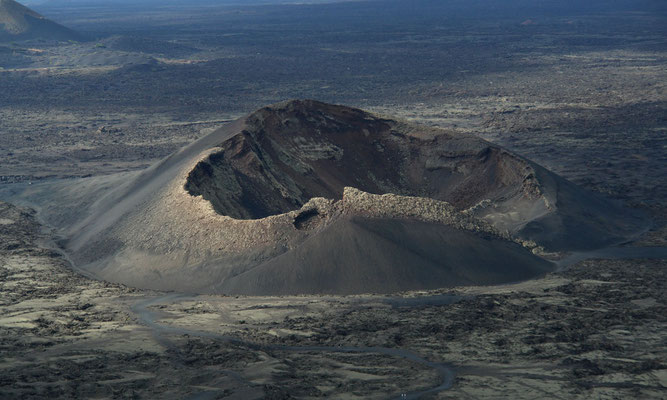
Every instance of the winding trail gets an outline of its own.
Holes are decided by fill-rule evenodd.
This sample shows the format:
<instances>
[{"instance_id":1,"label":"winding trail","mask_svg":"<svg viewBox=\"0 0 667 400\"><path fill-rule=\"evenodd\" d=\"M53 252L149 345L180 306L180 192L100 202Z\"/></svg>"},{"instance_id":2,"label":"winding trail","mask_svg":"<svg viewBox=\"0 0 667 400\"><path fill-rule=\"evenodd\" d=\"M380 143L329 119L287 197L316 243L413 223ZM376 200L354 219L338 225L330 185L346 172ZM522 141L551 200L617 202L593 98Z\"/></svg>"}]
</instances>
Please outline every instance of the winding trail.
<instances>
[{"instance_id":1,"label":"winding trail","mask_svg":"<svg viewBox=\"0 0 667 400\"><path fill-rule=\"evenodd\" d=\"M320 346L291 346L267 344L260 344L243 340L237 337L219 334L213 332L193 330L158 323L158 313L148 307L159 304L171 304L178 301L194 299L198 296L182 293L170 293L165 295L142 300L134 304L131 309L139 318L140 322L152 330L154 335L159 343L169 349L176 349L175 345L168 340L167 335L186 335L223 341L243 346L253 350L264 351L342 353L357 353L380 354L403 359L425 366L434 370L438 373L440 381L436 386L425 390L398 394L393 398L400 399L418 399L428 394L433 394L447 390L453 386L455 375L454 369L445 363L432 362L411 351L405 349L380 347ZM559 260L554 262L557 271L561 271L583 260L599 258L612 259L662 258L667 259L667 247L625 247L613 246L611 247L583 252L574 252ZM462 299L457 296L447 296L443 298L435 295L437 304L452 303ZM213 398L217 392L207 391L194 394L190 399L200 399ZM248 383L237 373L233 371L224 371L235 379ZM399 300L396 305L403 305ZM406 302L407 307L412 303Z\"/></svg>"},{"instance_id":2,"label":"winding trail","mask_svg":"<svg viewBox=\"0 0 667 400\"><path fill-rule=\"evenodd\" d=\"M427 394L437 393L448 389L452 387L455 375L454 369L443 363L430 362L417 354L405 349L396 348L374 347L330 346L291 346L267 344L260 344L244 340L231 336L218 334L211 332L186 329L172 326L164 325L157 322L158 317L157 313L149 309L150 306L161 304L169 304L179 300L192 300L198 296L176 293L171 293L166 295L143 300L134 304L131 309L139 318L144 325L152 329L157 341L167 348L176 348L165 336L170 335L185 335L218 340L243 346L258 351L311 352L336 353L359 353L380 354L404 359L433 369L438 373L440 380L438 385L426 390L397 394L396 399L417 399ZM207 392L197 394L190 398L206 398ZM242 380L242 378L236 373L235 379ZM231 371L224 371L228 373L234 373Z\"/></svg>"}]
</instances>

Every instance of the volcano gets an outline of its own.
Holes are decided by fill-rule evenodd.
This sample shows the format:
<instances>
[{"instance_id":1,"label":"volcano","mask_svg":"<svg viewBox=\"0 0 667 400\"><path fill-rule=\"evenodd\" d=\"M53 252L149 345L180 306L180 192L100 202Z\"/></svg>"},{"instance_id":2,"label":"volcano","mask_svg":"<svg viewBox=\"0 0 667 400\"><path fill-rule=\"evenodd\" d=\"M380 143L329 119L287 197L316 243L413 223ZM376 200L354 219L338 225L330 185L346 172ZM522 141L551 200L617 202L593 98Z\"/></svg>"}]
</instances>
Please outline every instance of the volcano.
<instances>
[{"instance_id":1,"label":"volcano","mask_svg":"<svg viewBox=\"0 0 667 400\"><path fill-rule=\"evenodd\" d=\"M33 198L40 198L54 225L60 226L65 248L78 267L100 278L140 287L211 293L269 295L312 293L352 294L369 292L384 293L408 290L512 282L538 276L552 270L553 264L537 256L542 251L565 251L598 248L618 242L641 227L644 219L617 204L577 186L518 155L474 136L395 120L352 108L309 100L295 100L266 107L221 128L140 173L95 178L49 186L38 196L39 189L32 187Z\"/></svg>"},{"instance_id":2,"label":"volcano","mask_svg":"<svg viewBox=\"0 0 667 400\"><path fill-rule=\"evenodd\" d=\"M44 17L32 10L12 0L0 0L0 41L8 41L37 39L62 41L73 40L81 40L81 36L75 32Z\"/></svg>"}]
</instances>

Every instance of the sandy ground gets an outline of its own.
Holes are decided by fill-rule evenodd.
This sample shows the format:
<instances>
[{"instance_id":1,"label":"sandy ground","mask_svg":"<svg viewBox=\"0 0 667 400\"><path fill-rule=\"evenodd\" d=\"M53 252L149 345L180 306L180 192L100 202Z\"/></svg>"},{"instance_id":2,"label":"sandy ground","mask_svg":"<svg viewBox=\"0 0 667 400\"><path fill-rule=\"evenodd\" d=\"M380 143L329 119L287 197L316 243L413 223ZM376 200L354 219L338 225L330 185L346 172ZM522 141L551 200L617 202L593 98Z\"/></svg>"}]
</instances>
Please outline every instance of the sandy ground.
<instances>
[{"instance_id":1,"label":"sandy ground","mask_svg":"<svg viewBox=\"0 0 667 400\"><path fill-rule=\"evenodd\" d=\"M667 260L588 260L566 271L528 282L494 287L462 287L451 291L415 292L393 297L373 296L222 297L149 292L96 281L73 272L61 254L48 248L49 237L30 211L3 204L0 208L0 398L275 398L398 398L439 386L445 377L437 366L453 370L456 376L450 389L421 396L425 398L569 398L664 398L667 388L667 350L664 334L667 324ZM421 359L412 361L402 350Z\"/></svg>"}]
</instances>

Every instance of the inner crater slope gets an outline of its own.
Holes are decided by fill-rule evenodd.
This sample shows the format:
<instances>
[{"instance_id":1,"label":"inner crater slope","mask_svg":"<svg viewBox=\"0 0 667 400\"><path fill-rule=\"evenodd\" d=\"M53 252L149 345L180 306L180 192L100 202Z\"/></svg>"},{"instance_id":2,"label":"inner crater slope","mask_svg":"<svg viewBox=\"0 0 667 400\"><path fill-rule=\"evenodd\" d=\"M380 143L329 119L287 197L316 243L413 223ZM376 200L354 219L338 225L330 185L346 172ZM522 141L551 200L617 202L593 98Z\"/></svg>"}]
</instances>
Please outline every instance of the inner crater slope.
<instances>
[{"instance_id":1,"label":"inner crater slope","mask_svg":"<svg viewBox=\"0 0 667 400\"><path fill-rule=\"evenodd\" d=\"M216 293L262 295L313 293L343 294L428 289L460 285L505 283L538 276L552 269L552 264L535 255L543 251L580 250L606 246L621 241L643 227L642 217L598 195L586 191L530 161L475 136L393 120L353 108L307 100L296 100L265 107L216 131L140 173L42 186L21 195L60 216L50 222L60 228L67 251L78 266L99 277L140 287Z\"/></svg>"},{"instance_id":2,"label":"inner crater slope","mask_svg":"<svg viewBox=\"0 0 667 400\"><path fill-rule=\"evenodd\" d=\"M240 219L257 219L298 209L314 197L341 200L344 187L351 186L366 192L378 194L390 193L431 198L448 202L463 210L488 198L492 199L522 197L535 200L541 196L535 180L535 172L530 164L497 147L471 136L449 134L425 127L415 127L374 116L360 110L309 101L303 101L262 109L248 117L243 131L221 144L219 149L200 162L189 174L185 187L191 195L201 195L210 202L218 213Z\"/></svg>"}]
</instances>

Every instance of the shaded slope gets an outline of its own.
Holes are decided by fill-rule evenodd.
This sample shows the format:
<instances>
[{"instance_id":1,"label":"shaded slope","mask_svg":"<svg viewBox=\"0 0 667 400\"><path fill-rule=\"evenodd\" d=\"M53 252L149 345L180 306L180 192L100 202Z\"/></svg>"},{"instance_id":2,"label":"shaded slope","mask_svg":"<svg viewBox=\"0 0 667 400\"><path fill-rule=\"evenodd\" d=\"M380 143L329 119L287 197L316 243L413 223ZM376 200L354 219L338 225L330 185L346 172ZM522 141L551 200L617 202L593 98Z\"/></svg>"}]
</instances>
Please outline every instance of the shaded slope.
<instances>
[{"instance_id":1,"label":"shaded slope","mask_svg":"<svg viewBox=\"0 0 667 400\"><path fill-rule=\"evenodd\" d=\"M297 248L272 259L242 274L227 279L216 289L225 293L257 295L261 294L280 295L294 293L328 293L347 294L372 292L387 293L405 290L430 289L462 285L503 283L522 280L538 276L551 270L552 264L533 255L517 244L497 239L491 236L485 237L438 224L407 220L375 219L352 217L338 220L327 229L309 238Z\"/></svg>"},{"instance_id":2,"label":"shaded slope","mask_svg":"<svg viewBox=\"0 0 667 400\"><path fill-rule=\"evenodd\" d=\"M603 247L621 243L633 235L650 226L643 213L625 208L622 204L605 198L598 194L583 189L559 176L540 168L538 173L539 179L552 188L555 194L555 203L558 207L556 211L526 222L516 233L517 236L529 238L554 251L560 251L583 250Z\"/></svg>"}]
</instances>

